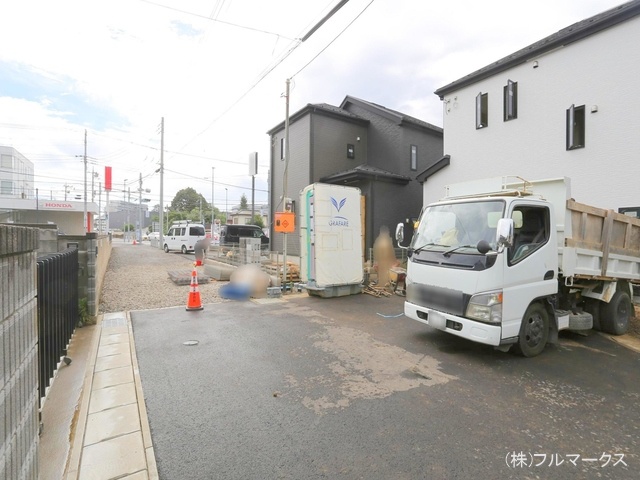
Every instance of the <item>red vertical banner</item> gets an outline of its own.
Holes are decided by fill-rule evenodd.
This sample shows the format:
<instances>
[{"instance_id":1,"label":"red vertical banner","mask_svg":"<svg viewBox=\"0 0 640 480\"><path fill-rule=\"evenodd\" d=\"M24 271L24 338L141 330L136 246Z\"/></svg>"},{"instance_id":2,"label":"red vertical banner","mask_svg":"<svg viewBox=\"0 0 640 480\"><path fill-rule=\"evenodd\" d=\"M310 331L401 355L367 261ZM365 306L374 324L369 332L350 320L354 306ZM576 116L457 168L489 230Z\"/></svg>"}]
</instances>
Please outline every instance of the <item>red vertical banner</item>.
<instances>
[{"instance_id":1,"label":"red vertical banner","mask_svg":"<svg viewBox=\"0 0 640 480\"><path fill-rule=\"evenodd\" d=\"M107 191L111 191L112 189L112 167L108 166L105 166L105 190Z\"/></svg>"}]
</instances>

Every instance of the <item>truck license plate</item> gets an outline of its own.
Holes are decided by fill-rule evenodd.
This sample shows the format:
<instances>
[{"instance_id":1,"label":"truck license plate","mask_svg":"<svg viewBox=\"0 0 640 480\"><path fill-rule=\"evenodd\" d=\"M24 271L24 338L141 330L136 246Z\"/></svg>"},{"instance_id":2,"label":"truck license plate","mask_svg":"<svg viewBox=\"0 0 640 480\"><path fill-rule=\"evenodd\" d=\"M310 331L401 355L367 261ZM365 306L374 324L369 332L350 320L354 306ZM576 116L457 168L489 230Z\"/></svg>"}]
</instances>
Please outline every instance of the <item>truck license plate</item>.
<instances>
[{"instance_id":1,"label":"truck license plate","mask_svg":"<svg viewBox=\"0 0 640 480\"><path fill-rule=\"evenodd\" d=\"M445 330L446 326L446 320L444 316L436 312L430 311L428 315L428 321L429 325L437 329L441 330Z\"/></svg>"}]
</instances>

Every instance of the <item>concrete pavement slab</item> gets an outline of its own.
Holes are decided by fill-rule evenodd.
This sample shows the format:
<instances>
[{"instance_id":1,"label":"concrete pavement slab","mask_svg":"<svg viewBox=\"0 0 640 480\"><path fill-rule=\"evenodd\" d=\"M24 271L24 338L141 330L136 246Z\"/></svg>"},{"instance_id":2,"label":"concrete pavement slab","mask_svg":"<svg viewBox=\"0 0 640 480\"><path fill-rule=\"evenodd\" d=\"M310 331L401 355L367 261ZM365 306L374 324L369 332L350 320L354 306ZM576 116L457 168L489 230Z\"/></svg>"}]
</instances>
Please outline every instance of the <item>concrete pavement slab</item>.
<instances>
[{"instance_id":1,"label":"concrete pavement slab","mask_svg":"<svg viewBox=\"0 0 640 480\"><path fill-rule=\"evenodd\" d=\"M140 430L140 422L138 408L136 403L120 406L88 415L87 428L83 445L87 446L122 435L135 432Z\"/></svg>"},{"instance_id":2,"label":"concrete pavement slab","mask_svg":"<svg viewBox=\"0 0 640 480\"><path fill-rule=\"evenodd\" d=\"M109 480L144 471L147 467L143 442L141 432L138 431L87 446L83 448L79 479Z\"/></svg>"},{"instance_id":3,"label":"concrete pavement slab","mask_svg":"<svg viewBox=\"0 0 640 480\"><path fill-rule=\"evenodd\" d=\"M78 413L76 432L64 478L70 480L96 479L101 480L129 479L136 480L158 478L153 447L147 419L130 321L127 313L106 314L98 319L95 336L87 364L82 398Z\"/></svg>"},{"instance_id":4,"label":"concrete pavement slab","mask_svg":"<svg viewBox=\"0 0 640 480\"><path fill-rule=\"evenodd\" d=\"M127 365L127 366L102 371L94 373L93 389L100 389L125 383L130 383L134 381L133 370L131 366Z\"/></svg>"}]
</instances>

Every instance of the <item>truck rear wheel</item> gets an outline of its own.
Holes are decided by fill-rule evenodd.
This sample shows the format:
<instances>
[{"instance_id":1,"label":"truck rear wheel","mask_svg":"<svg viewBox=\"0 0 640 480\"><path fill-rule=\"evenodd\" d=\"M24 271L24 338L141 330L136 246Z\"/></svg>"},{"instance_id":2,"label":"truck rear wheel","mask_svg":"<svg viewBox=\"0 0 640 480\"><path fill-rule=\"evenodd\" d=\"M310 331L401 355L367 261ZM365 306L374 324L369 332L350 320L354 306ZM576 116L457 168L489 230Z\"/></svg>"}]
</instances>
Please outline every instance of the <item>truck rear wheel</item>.
<instances>
[{"instance_id":1,"label":"truck rear wheel","mask_svg":"<svg viewBox=\"0 0 640 480\"><path fill-rule=\"evenodd\" d=\"M544 306L539 303L533 303L527 309L522 321L517 347L520 353L526 357L534 357L541 353L546 345L549 334L549 316Z\"/></svg>"},{"instance_id":2,"label":"truck rear wheel","mask_svg":"<svg viewBox=\"0 0 640 480\"><path fill-rule=\"evenodd\" d=\"M601 313L600 324L602 331L616 335L623 335L628 330L629 320L632 314L632 305L628 293L621 291L617 291L613 296L611 300L608 304L603 304Z\"/></svg>"}]
</instances>

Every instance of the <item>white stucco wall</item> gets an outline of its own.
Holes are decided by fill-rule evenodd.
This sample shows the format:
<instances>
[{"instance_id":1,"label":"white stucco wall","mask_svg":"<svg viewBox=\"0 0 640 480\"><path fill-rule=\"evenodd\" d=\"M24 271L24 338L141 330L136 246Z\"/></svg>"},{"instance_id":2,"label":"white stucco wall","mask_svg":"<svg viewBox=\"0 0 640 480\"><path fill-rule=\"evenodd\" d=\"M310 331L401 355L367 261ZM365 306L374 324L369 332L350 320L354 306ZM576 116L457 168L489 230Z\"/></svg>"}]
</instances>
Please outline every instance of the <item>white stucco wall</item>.
<instances>
[{"instance_id":1,"label":"white stucco wall","mask_svg":"<svg viewBox=\"0 0 640 480\"><path fill-rule=\"evenodd\" d=\"M562 176L571 177L572 195L577 201L605 208L640 206L640 96L637 80L640 76L640 17L628 21L541 56L532 58L528 62L450 94L444 98L444 153L451 155L451 164L424 182L424 202L429 203L443 197L445 185L480 178L507 175L518 175L528 179L538 179ZM585 106L585 148L566 151L566 111L572 104ZM503 88L509 79L518 83L518 119L503 122ZM478 131L475 127L475 98L480 92L489 94L489 126ZM597 106L597 113L591 113L592 106ZM535 60L539 67L532 68Z\"/></svg>"}]
</instances>

